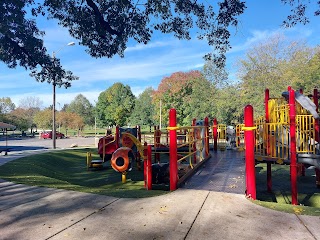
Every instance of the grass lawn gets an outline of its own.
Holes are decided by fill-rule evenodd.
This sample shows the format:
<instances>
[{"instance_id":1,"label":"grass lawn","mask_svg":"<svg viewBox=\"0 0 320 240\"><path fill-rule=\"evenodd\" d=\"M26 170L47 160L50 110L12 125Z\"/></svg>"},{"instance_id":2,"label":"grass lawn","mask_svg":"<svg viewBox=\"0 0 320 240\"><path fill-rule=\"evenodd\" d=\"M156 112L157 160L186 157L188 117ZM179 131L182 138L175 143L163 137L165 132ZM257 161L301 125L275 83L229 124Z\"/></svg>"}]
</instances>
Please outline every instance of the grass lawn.
<instances>
[{"instance_id":1,"label":"grass lawn","mask_svg":"<svg viewBox=\"0 0 320 240\"><path fill-rule=\"evenodd\" d=\"M263 163L256 165L256 175L257 197L257 201L253 201L260 205L274 209L298 214L315 215L320 215L320 189L316 187L315 180L315 169L306 169L305 176L299 176L297 180L298 190L298 199L299 205L295 206L291 205L291 192L290 169L290 165L284 165L272 164L272 191L270 194L267 190L267 165Z\"/></svg>"},{"instance_id":2,"label":"grass lawn","mask_svg":"<svg viewBox=\"0 0 320 240\"><path fill-rule=\"evenodd\" d=\"M87 170L86 161L86 153L91 150L93 159L99 159L95 149L81 149L63 150L30 156L9 162L0 167L0 178L17 183L30 185L64 189L77 191L111 196L133 198L150 197L169 193L162 186L158 186L157 190L148 191L144 188L143 171L139 171L135 168L127 174L127 182L123 184L121 181L121 174L112 169L109 162L105 163L103 169L91 169ZM316 215L320 216L320 189L315 186L315 169L306 169L306 176L302 176L298 177L298 200L300 205L296 206L291 205L291 199L290 166L286 165L272 165L272 193L267 192L266 173L266 164L261 163L256 166L256 175L257 199L254 203L273 209L297 214ZM166 157L161 155L161 159Z\"/></svg>"},{"instance_id":3,"label":"grass lawn","mask_svg":"<svg viewBox=\"0 0 320 240\"><path fill-rule=\"evenodd\" d=\"M86 161L86 153L91 150L93 159L100 159L96 153L96 149L74 149L72 150L65 150L52 152L30 156L9 162L0 167L0 178L17 183L54 188L58 188L83 192L119 197L135 198L148 197L164 194L169 192L162 190L156 190L148 191L144 188L143 171L139 171L135 168L131 171L127 173L127 182L123 184L121 181L121 174L113 170L108 161L102 169L91 169L87 170Z\"/></svg>"}]
</instances>

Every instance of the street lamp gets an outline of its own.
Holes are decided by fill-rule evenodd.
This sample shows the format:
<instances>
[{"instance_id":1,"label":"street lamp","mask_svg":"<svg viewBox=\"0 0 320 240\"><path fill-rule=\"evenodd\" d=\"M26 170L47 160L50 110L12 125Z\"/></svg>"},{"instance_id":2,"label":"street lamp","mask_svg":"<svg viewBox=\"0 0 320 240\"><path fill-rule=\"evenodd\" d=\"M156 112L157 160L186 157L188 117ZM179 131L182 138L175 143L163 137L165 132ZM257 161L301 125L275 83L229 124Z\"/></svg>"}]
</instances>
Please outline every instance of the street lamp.
<instances>
[{"instance_id":1,"label":"street lamp","mask_svg":"<svg viewBox=\"0 0 320 240\"><path fill-rule=\"evenodd\" d=\"M53 82L53 110L52 115L53 119L52 130L53 150L54 149L56 148L56 111L55 113L56 106L55 108L56 102L56 80L54 75ZM58 50L55 53L53 50L52 54L53 62L55 61L55 57L58 52L62 50L65 46L72 46L76 44L73 42L71 42L63 46Z\"/></svg>"}]
</instances>

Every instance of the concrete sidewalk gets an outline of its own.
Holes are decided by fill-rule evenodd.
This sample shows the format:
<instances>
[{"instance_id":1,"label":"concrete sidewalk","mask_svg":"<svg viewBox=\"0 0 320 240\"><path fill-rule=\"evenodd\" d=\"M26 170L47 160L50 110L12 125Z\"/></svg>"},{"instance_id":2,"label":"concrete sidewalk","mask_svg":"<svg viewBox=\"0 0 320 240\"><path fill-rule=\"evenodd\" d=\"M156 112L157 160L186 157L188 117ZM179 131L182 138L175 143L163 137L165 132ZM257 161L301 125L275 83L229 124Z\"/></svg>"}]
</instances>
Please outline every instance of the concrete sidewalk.
<instances>
[{"instance_id":1,"label":"concrete sidewalk","mask_svg":"<svg viewBox=\"0 0 320 240\"><path fill-rule=\"evenodd\" d=\"M262 239L274 240L283 239L320 239L320 217L290 214L279 212L256 205L247 200L244 195L244 179L243 156L238 153L225 152L213 157L214 161L206 163L187 183L184 187L168 194L156 197L139 199L127 199L55 189L29 186L8 182L0 179L0 240L41 239L120 239L167 239L171 240L182 239ZM15 154L1 157L0 165L6 162L33 153L25 152L21 154Z\"/></svg>"},{"instance_id":2,"label":"concrete sidewalk","mask_svg":"<svg viewBox=\"0 0 320 240\"><path fill-rule=\"evenodd\" d=\"M305 216L283 213L261 207L252 203L242 195L201 190L182 189L157 197L138 199L122 199L98 195L62 190L34 187L11 183L1 180L0 185L0 226L1 232L0 239L30 239L34 240L41 239L144 239L242 239L320 239L320 217Z\"/></svg>"}]
</instances>

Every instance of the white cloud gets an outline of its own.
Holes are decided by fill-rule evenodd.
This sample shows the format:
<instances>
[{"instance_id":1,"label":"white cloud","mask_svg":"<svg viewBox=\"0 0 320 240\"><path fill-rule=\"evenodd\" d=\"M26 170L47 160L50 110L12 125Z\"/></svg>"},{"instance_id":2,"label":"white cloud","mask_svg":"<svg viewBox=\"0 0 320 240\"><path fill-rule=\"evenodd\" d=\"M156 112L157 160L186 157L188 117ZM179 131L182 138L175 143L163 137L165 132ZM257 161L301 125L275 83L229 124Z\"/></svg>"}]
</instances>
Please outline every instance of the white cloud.
<instances>
[{"instance_id":1,"label":"white cloud","mask_svg":"<svg viewBox=\"0 0 320 240\"><path fill-rule=\"evenodd\" d=\"M203 56L210 51L210 47L203 42L194 39L190 41L181 41L167 36L164 40L157 40L149 43L148 45L138 45L129 46L123 59L117 56L110 59L108 58L94 59L84 52L85 47L81 46L68 47L64 48L58 55L64 68L72 71L75 75L81 78L77 81L72 82L72 87L66 90L57 88L57 101L61 106L72 101L78 94L82 94L93 104L97 101L99 94L110 86L115 82L121 82L130 86L133 93L137 96L144 91L147 86L156 88L164 76L168 76L177 71L187 71L200 68L204 65ZM0 64L0 88L7 90L2 92L2 96L10 96L14 103L18 104L21 98L31 96L35 96L41 99L46 107L52 105L52 85L45 83L39 83L29 76L30 73L19 67L13 70L9 70L4 64L3 70ZM45 28L46 36L44 37L45 45L50 52L57 51L69 42L73 40L65 29L51 25Z\"/></svg>"},{"instance_id":2,"label":"white cloud","mask_svg":"<svg viewBox=\"0 0 320 240\"><path fill-rule=\"evenodd\" d=\"M202 58L206 51L197 51L197 49L193 49L188 47L188 48L174 49L164 54L160 53L153 55L149 55L139 58L129 57L115 62L111 61L99 60L92 59L84 61L78 61L70 63L69 66L75 74L81 79L73 84L80 85L82 81L89 82L94 82L98 81L107 82L105 81L112 82L122 80L138 80L149 81L155 78L178 71L187 71L196 68L202 67L204 61ZM198 61L203 61L202 63Z\"/></svg>"},{"instance_id":3,"label":"white cloud","mask_svg":"<svg viewBox=\"0 0 320 240\"><path fill-rule=\"evenodd\" d=\"M254 45L261 41L277 34L279 34L279 30L272 31L266 30L262 31L258 30L252 30L251 33L250 37L247 38L244 43L238 45L234 45L230 51L228 52L229 54L238 52L245 51L250 48Z\"/></svg>"},{"instance_id":4,"label":"white cloud","mask_svg":"<svg viewBox=\"0 0 320 240\"><path fill-rule=\"evenodd\" d=\"M78 41L71 37L66 29L58 26L53 26L55 27L46 28L44 29L45 33L45 36L43 37L44 43L49 52L56 51L57 51L64 46L65 46L70 42L78 42Z\"/></svg>"},{"instance_id":5,"label":"white cloud","mask_svg":"<svg viewBox=\"0 0 320 240\"><path fill-rule=\"evenodd\" d=\"M241 44L235 45L232 48L228 53L229 54L245 51L252 47L254 45L262 41L277 35L283 35L291 39L306 39L311 36L313 32L311 29L295 27L296 28L292 28L286 29L280 28L273 30L251 30L250 33L250 37L246 38L245 42Z\"/></svg>"},{"instance_id":6,"label":"white cloud","mask_svg":"<svg viewBox=\"0 0 320 240\"><path fill-rule=\"evenodd\" d=\"M136 51L144 50L153 48L157 48L171 46L175 44L176 44L176 39L175 41L171 41L170 40L166 41L159 41L153 42L146 44L136 44L135 46L129 47L125 50L125 52L129 52Z\"/></svg>"}]
</instances>

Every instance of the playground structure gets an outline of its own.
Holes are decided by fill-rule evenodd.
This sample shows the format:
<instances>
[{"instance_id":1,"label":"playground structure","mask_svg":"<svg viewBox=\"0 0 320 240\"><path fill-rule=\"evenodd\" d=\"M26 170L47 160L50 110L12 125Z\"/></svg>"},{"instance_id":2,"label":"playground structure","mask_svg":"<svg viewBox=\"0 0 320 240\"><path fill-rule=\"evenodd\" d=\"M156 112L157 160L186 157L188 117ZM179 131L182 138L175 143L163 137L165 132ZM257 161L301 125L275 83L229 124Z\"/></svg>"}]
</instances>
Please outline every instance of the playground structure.
<instances>
[{"instance_id":1,"label":"playground structure","mask_svg":"<svg viewBox=\"0 0 320 240\"><path fill-rule=\"evenodd\" d=\"M312 94L313 102L307 97L302 94L302 91L296 92L288 86L288 92L284 92L282 98L270 98L268 88L265 92L265 116L253 120L253 109L251 105L245 106L245 123L241 130L244 131L246 158L246 195L252 199L256 199L255 166L256 162L263 162L267 164L267 191L272 192L272 183L271 168L273 163L282 164L290 164L290 172L292 199L291 201L293 205L298 205L297 178L298 175L304 175L304 171L305 165L314 166L316 170L316 185L320 188L320 153L318 144L319 142L319 125L318 104L318 92L316 88Z\"/></svg>"},{"instance_id":2,"label":"playground structure","mask_svg":"<svg viewBox=\"0 0 320 240\"><path fill-rule=\"evenodd\" d=\"M154 135L158 138L155 138L156 142L154 145L148 145L147 149L146 166L146 185L147 189L152 189L152 171L154 168L152 167L151 159L152 153L157 154L169 154L168 170L169 176L169 185L170 190L176 190L178 186L184 182L192 173L208 159L210 158L209 147L209 122L207 117L201 121L194 119L191 126L183 127L178 127L177 124L176 109L170 109L169 114L169 126L166 130L168 131L168 145L163 144L157 139L162 139L159 133ZM180 170L183 170L183 174L179 174ZM156 166L158 163L152 165Z\"/></svg>"},{"instance_id":3,"label":"playground structure","mask_svg":"<svg viewBox=\"0 0 320 240\"><path fill-rule=\"evenodd\" d=\"M224 124L218 124L218 122L215 118L213 121L212 130L213 148L215 151L219 149L223 151L227 149L232 149L236 147L236 130L234 126L227 126Z\"/></svg>"},{"instance_id":4,"label":"playground structure","mask_svg":"<svg viewBox=\"0 0 320 240\"><path fill-rule=\"evenodd\" d=\"M132 128L122 128L117 125L116 130L114 135L112 135L111 130L108 130L106 136L99 139L98 146L98 153L102 159L96 160L92 160L89 155L89 160L87 157L87 168L101 168L103 163L107 161L112 160L112 156L115 151L122 147L126 147L131 149L133 154L134 154L133 158L137 160L138 167L140 167L139 162L140 154L143 153L141 149L142 147L140 143L139 139L141 139L140 128L139 126Z\"/></svg>"},{"instance_id":5,"label":"playground structure","mask_svg":"<svg viewBox=\"0 0 320 240\"><path fill-rule=\"evenodd\" d=\"M177 127L176 120L176 114L175 109L170 109L169 127L164 129L155 128L153 137L153 141L149 139L148 143L141 144L141 135L139 127L132 129L116 127L115 135L110 134L99 139L98 148L98 153L102 159L96 160L92 160L91 155L87 156L87 168L102 167L103 163L110 160L111 165L115 171L122 172L122 181L125 182L125 175L133 166L133 162L136 161L138 170L141 170L140 161L141 157L144 165L144 171L145 185L147 189L152 189L152 184L164 183L170 185L170 190L174 190L187 178L206 160L210 157L209 151L210 127L208 118L201 120L194 119L191 126L183 127ZM167 174L166 182L157 181L159 176L163 178L163 174ZM164 163L161 159L163 154L167 156L163 158L168 161Z\"/></svg>"}]
</instances>

